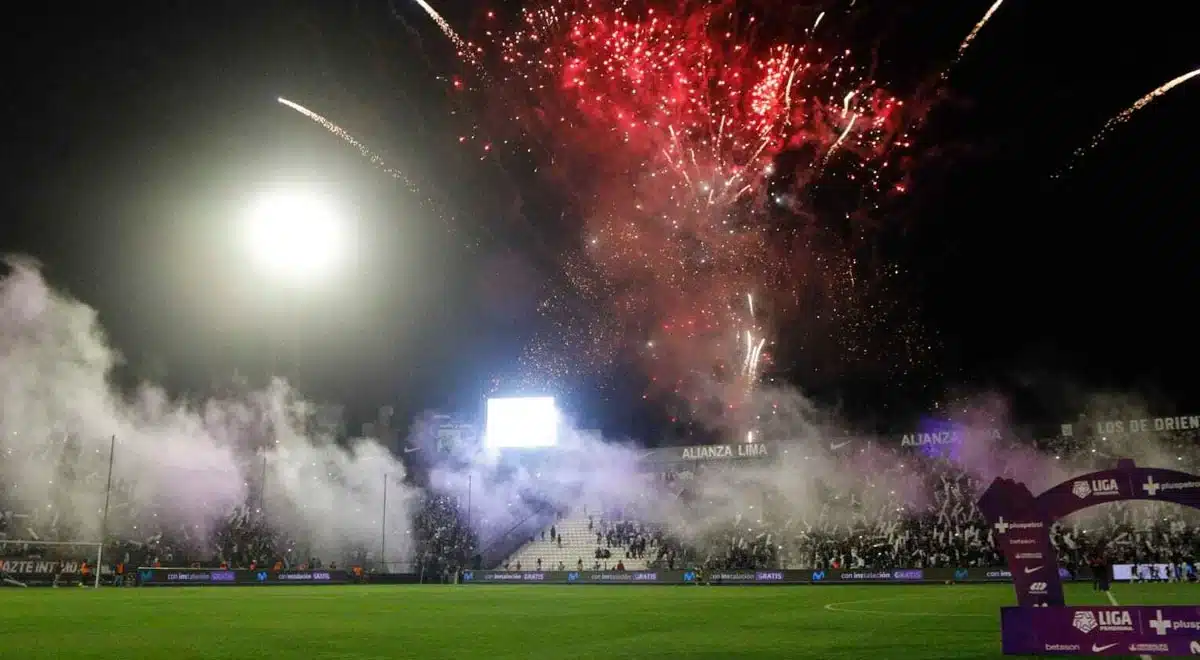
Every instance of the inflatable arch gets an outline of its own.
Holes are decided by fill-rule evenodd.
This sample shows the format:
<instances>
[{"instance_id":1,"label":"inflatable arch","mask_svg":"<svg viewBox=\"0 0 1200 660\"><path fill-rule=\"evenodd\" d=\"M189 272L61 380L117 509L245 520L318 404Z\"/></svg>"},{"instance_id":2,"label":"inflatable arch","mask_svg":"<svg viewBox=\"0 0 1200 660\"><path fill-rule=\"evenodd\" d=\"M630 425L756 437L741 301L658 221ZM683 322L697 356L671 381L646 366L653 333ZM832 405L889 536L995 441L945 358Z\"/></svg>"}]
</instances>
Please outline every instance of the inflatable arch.
<instances>
[{"instance_id":1,"label":"inflatable arch","mask_svg":"<svg viewBox=\"0 0 1200 660\"><path fill-rule=\"evenodd\" d=\"M1136 500L1169 502L1200 509L1200 476L1167 469L1137 467L1131 459L1121 459L1115 469L1099 471L1072 478L1035 497L1024 484L998 477L981 497L978 507L991 526L998 546L1008 563L1017 597L1017 608L1004 608L1002 619L1005 652L1012 654L1052 653L1073 654L1137 654L1156 655L1177 652L1200 654L1200 607L1114 606L1110 608L1067 608L1057 558L1049 533L1051 525L1059 519L1089 507L1114 502ZM1101 644L1098 640L1118 640Z\"/></svg>"}]
</instances>

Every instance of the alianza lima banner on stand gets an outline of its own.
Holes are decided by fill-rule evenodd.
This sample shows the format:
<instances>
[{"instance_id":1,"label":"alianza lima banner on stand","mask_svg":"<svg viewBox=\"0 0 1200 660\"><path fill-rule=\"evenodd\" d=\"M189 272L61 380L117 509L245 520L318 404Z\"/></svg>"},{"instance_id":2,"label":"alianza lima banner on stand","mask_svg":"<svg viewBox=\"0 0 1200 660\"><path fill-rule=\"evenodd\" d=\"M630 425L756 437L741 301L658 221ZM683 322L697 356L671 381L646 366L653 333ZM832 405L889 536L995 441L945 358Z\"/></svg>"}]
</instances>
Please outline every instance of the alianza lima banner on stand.
<instances>
[{"instance_id":1,"label":"alianza lima banner on stand","mask_svg":"<svg viewBox=\"0 0 1200 660\"><path fill-rule=\"evenodd\" d=\"M675 464L716 463L750 460L772 460L778 455L779 447L776 443L766 442L754 442L750 443L733 443L706 445L697 445L677 447L666 447L645 450L637 456L639 464L647 466Z\"/></svg>"}]
</instances>

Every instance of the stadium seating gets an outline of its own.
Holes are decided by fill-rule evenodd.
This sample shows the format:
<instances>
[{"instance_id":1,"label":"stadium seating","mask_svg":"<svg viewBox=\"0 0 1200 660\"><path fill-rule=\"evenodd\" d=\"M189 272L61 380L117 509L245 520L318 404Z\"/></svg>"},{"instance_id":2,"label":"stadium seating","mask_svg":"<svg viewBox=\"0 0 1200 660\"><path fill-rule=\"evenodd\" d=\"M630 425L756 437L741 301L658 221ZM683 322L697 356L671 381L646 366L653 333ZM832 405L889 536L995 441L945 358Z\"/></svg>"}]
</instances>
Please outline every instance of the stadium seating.
<instances>
[{"instance_id":1,"label":"stadium seating","mask_svg":"<svg viewBox=\"0 0 1200 660\"><path fill-rule=\"evenodd\" d=\"M612 557L605 559L595 559L596 548L605 548L605 542L597 543L597 533L600 520L594 515L591 520L581 510L554 524L556 536L562 536L563 541L560 548L557 539L551 540L549 527L540 534L509 557L506 563L514 571L519 563L523 571L537 570L537 559L542 559L542 570L557 570L560 562L568 570L577 570L578 562L582 560L584 570L592 570L598 561L603 570L613 570L619 561L624 563L626 570L645 570L647 563L646 559L630 559L625 557L627 546L609 548Z\"/></svg>"}]
</instances>

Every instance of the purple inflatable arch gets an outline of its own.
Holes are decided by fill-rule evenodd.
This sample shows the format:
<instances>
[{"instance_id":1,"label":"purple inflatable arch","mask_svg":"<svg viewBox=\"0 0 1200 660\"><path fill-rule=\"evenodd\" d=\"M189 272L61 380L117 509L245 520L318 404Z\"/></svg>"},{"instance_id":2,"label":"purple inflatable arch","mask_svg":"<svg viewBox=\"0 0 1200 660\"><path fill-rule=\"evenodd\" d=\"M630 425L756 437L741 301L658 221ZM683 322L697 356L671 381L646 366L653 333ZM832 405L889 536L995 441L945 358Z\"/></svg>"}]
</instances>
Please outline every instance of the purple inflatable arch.
<instances>
[{"instance_id":1,"label":"purple inflatable arch","mask_svg":"<svg viewBox=\"0 0 1200 660\"><path fill-rule=\"evenodd\" d=\"M1049 536L1049 528L1056 520L1086 508L1111 502L1135 500L1164 501L1200 509L1200 476L1164 469L1137 467L1131 459L1121 459L1115 469L1094 472L1068 480L1035 497L1024 484L1004 478L997 478L979 500L979 508L992 527L999 547L1006 559L1011 572L1019 606L1065 606L1062 582L1058 569L1058 560Z\"/></svg>"}]
</instances>

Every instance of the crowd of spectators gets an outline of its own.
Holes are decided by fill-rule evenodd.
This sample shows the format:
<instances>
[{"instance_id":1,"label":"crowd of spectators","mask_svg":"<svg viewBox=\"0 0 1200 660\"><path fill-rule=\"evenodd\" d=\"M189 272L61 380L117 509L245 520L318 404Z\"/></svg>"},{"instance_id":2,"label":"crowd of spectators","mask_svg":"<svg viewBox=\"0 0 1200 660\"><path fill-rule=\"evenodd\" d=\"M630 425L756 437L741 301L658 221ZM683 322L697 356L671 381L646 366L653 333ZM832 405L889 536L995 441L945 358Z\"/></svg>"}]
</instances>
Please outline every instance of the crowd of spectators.
<instances>
[{"instance_id":1,"label":"crowd of spectators","mask_svg":"<svg viewBox=\"0 0 1200 660\"><path fill-rule=\"evenodd\" d=\"M419 573L431 580L445 579L470 564L474 541L454 500L430 494L420 500L409 533L414 544L411 560L393 564L381 561L377 547L343 547L333 556L322 557L313 547L276 529L256 501L241 505L215 516L206 530L193 525L161 522L153 515L139 516L137 525L116 517L129 512L132 502L122 498L123 489L113 488L114 528L121 530L109 533L103 552L106 565L187 567L192 566L242 568L274 567L282 570L327 567L361 567L368 571ZM50 545L40 543L80 539L74 530L79 523L53 507L28 507L21 509L6 501L0 492L0 557L33 556L40 558L93 562L96 545Z\"/></svg>"},{"instance_id":2,"label":"crowd of spectators","mask_svg":"<svg viewBox=\"0 0 1200 660\"><path fill-rule=\"evenodd\" d=\"M780 505L768 491L745 499L757 503L727 521L706 520L704 534L669 533L662 527L625 519L619 514L593 512L588 531L595 534L596 552L574 564L613 566L632 558L663 569L702 566L712 569L862 569L942 567L987 567L1004 565L993 532L975 505L992 477L973 470L948 451L873 443L828 460L846 460L862 471L866 453L871 465L860 482L840 489L826 483L818 484L813 506L801 513ZM218 517L215 528L201 531L187 526L144 525L140 528L116 525L124 534L110 539L105 555L127 564L262 566L309 566L319 561L303 541L280 534L252 501ZM1053 525L1050 536L1064 566L1081 566L1101 556L1109 563L1195 563L1200 557L1200 512L1151 502L1122 502L1092 509ZM481 567L480 542L471 532L459 501L428 493L418 506L411 530L415 560L403 566L384 566L372 548L346 549L328 562L385 570L422 573L426 578L449 580L460 569ZM1165 434L1107 436L1082 430L1035 442L996 448L1002 451L1036 451L1043 461L1060 463L1063 475L1109 467L1118 456L1142 455L1153 446L1157 463L1194 473L1200 471L1200 437L1192 430ZM72 521L53 505L22 510L7 506L0 491L0 539L57 540L73 535ZM133 502L118 483L113 498L114 519L128 515ZM686 501L691 473L674 471L663 475ZM892 483L906 479L913 483L882 494L871 482ZM1016 461L1006 475L1024 480ZM697 469L738 470L734 465L715 465Z\"/></svg>"},{"instance_id":3,"label":"crowd of spectators","mask_svg":"<svg viewBox=\"0 0 1200 660\"><path fill-rule=\"evenodd\" d=\"M867 492L871 477L867 474L856 488L842 491L826 488L812 514L800 515L773 507L771 495L763 493L760 508L751 508L711 533L704 542L660 541L653 566L702 565L711 569L865 569L941 567L1003 567L994 532L975 505L990 481L957 460L951 447L919 448L875 445L858 448L859 453L871 453L880 483L917 475L921 487L890 491L882 497L877 491ZM1101 558L1108 563L1194 563L1200 560L1200 512L1169 504L1139 501L1114 503L1088 510L1053 524L1049 534L1063 566L1079 567ZM1155 454L1154 463L1194 474L1200 471L1200 435L1193 430L1168 434L1107 436L1088 433L1061 435L1037 442L1033 447L1013 439L1011 446L996 446L998 455L1034 455L1059 467L1063 475L1113 467L1119 457ZM691 474L675 472L666 478L686 485ZM1024 480L1015 465L998 475ZM861 470L861 456L853 462Z\"/></svg>"}]
</instances>

